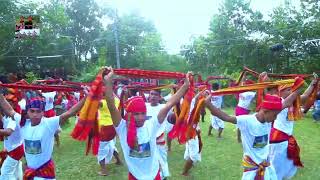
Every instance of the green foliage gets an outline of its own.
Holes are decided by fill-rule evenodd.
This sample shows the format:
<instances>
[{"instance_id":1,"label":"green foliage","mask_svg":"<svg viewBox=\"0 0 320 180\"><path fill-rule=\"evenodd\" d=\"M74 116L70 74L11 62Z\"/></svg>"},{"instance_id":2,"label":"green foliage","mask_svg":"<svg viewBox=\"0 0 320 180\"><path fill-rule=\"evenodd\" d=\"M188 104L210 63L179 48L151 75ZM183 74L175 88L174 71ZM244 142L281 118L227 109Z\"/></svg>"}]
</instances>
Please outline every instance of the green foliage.
<instances>
[{"instance_id":1,"label":"green foliage","mask_svg":"<svg viewBox=\"0 0 320 180\"><path fill-rule=\"evenodd\" d=\"M25 74L26 78L25 80L29 83L31 83L38 79L39 79L39 75L34 73L35 72L28 72Z\"/></svg>"},{"instance_id":2,"label":"green foliage","mask_svg":"<svg viewBox=\"0 0 320 180\"><path fill-rule=\"evenodd\" d=\"M305 41L318 37L320 33L320 14L318 1L301 1L301 10L297 10L294 6L291 6L289 1L283 6L278 7L272 12L270 20L264 20L262 14L254 11L250 8L249 4L242 0L225 0L219 10L219 13L213 16L209 26L210 31L206 36L197 38L189 45L185 45L187 50L182 53L185 57L193 70L203 72L209 74L229 74L241 70L243 66L247 66L260 72L265 71L279 73L310 73L314 71L319 71L320 67L320 41ZM284 49L277 51L271 51L270 47L276 43L280 43L284 45Z\"/></svg>"}]
</instances>

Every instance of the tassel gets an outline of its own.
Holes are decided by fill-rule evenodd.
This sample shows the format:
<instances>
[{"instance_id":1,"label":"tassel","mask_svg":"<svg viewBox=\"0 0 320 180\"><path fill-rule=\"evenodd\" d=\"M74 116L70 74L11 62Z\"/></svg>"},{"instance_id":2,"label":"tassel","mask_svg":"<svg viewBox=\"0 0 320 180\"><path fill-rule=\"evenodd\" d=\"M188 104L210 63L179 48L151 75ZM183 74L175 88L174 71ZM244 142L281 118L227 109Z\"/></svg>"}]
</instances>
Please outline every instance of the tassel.
<instances>
[{"instance_id":1,"label":"tassel","mask_svg":"<svg viewBox=\"0 0 320 180\"><path fill-rule=\"evenodd\" d=\"M291 107L289 107L288 118L291 121L295 121L301 119L302 116L300 106L301 108L301 99L299 94ZM302 78L298 77L295 79L294 85L292 87L291 91L294 92L300 88L300 87L304 85L304 80Z\"/></svg>"},{"instance_id":2,"label":"tassel","mask_svg":"<svg viewBox=\"0 0 320 180\"><path fill-rule=\"evenodd\" d=\"M88 97L85 102L84 105L80 111L79 119L73 130L71 134L71 137L75 139L80 141L84 141L87 140L86 154L88 154L90 150L90 148L92 144L92 139L99 134L98 129L98 113L99 103L103 96L104 87L103 86L102 75L102 71L100 71L95 79L92 84Z\"/></svg>"},{"instance_id":3,"label":"tassel","mask_svg":"<svg viewBox=\"0 0 320 180\"><path fill-rule=\"evenodd\" d=\"M317 97L317 94L319 90L319 80L317 80L317 81L314 88L313 89L312 93L311 94L308 98L303 107L303 113L307 113L310 108L314 103Z\"/></svg>"},{"instance_id":4,"label":"tassel","mask_svg":"<svg viewBox=\"0 0 320 180\"><path fill-rule=\"evenodd\" d=\"M135 149L134 148L137 142L137 132L134 116L133 117L132 113L128 113L128 126L127 131L128 129L127 137L127 141L128 145L131 149Z\"/></svg>"}]
</instances>

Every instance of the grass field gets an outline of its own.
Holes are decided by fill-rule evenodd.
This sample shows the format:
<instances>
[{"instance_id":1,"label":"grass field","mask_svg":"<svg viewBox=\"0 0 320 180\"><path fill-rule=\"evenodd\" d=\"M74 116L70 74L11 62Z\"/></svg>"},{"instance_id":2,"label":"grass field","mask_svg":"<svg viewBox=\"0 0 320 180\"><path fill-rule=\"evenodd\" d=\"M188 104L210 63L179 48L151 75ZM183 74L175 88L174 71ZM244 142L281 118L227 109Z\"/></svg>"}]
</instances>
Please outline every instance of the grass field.
<instances>
[{"instance_id":1,"label":"grass field","mask_svg":"<svg viewBox=\"0 0 320 180\"><path fill-rule=\"evenodd\" d=\"M242 147L236 140L236 133L234 125L227 123L224 131L222 140L217 140L215 131L213 136L208 137L207 134L210 117L207 112L205 122L201 124L202 136L203 140L202 161L191 170L190 177L182 177L181 174L184 163L183 157L184 151L184 145L179 145L175 140L172 145L172 150L168 155L169 168L171 173L170 179L175 180L183 179L208 180L237 180L241 179L242 171L241 167ZM54 152L54 160L56 164L57 179L61 180L82 179L92 179L127 180L127 170L126 165L118 166L113 163L108 168L110 175L106 177L101 177L97 175L99 167L96 158L91 155L87 156L84 155L85 147L85 143L73 140L69 135L74 125L73 119L71 123L66 125L61 136L61 145L59 148L55 147ZM320 124L314 123L308 114L303 120L296 123L294 132L301 149L301 155L305 168L299 170L294 179L295 180L320 180ZM119 144L117 146L121 154L121 150ZM230 108L226 112L232 113Z\"/></svg>"}]
</instances>

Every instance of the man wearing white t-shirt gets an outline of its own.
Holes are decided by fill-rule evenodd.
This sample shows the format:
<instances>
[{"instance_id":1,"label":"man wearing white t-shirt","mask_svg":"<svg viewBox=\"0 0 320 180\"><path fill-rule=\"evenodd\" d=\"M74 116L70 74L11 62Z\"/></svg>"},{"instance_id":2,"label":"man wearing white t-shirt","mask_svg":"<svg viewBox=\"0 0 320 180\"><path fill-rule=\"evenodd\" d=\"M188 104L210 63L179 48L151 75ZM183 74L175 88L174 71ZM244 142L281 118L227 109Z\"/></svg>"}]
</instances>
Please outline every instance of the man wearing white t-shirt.
<instances>
[{"instance_id":1,"label":"man wearing white t-shirt","mask_svg":"<svg viewBox=\"0 0 320 180\"><path fill-rule=\"evenodd\" d=\"M270 161L275 169L277 176L279 180L286 179L290 179L294 176L296 172L298 167L303 167L301 160L300 162L299 147L293 135L294 120L289 120L288 115L288 108L284 108L278 115L276 120L273 125L270 136ZM313 80L306 91L302 94L300 98L303 104L311 94L316 84L316 80ZM290 95L291 91L291 85L287 86L279 86L279 91L282 98L284 99Z\"/></svg>"},{"instance_id":2,"label":"man wearing white t-shirt","mask_svg":"<svg viewBox=\"0 0 320 180\"><path fill-rule=\"evenodd\" d=\"M4 152L7 156L4 161L1 167L1 174L0 179L5 179L9 180L22 179L22 162L20 161L24 154L21 135L20 128L19 124L10 117L6 116L2 116L0 113L0 118L3 124L3 129L0 129L0 136L4 136L4 147L3 154Z\"/></svg>"},{"instance_id":3,"label":"man wearing white t-shirt","mask_svg":"<svg viewBox=\"0 0 320 180\"><path fill-rule=\"evenodd\" d=\"M45 99L45 108L44 117L48 118L56 116L56 114L54 110L54 101L57 94L55 91L53 92L42 92L41 94ZM61 130L60 126L55 134L55 140L58 147L60 144L59 134Z\"/></svg>"},{"instance_id":4,"label":"man wearing white t-shirt","mask_svg":"<svg viewBox=\"0 0 320 180\"><path fill-rule=\"evenodd\" d=\"M69 118L74 115L80 110L84 103L85 98L72 108L66 112L59 116L55 116L50 118L43 117L44 112L45 108L45 102L42 97L37 97L29 99L26 106L28 120L27 118L15 112L8 102L4 99L3 95L0 95L0 106L4 111L6 115L14 119L21 127L21 134L23 141L25 156L27 164L27 168L24 174L24 178L45 179L55 179L55 171L54 164L51 157L53 150L53 141L55 132L58 130L60 124L62 124Z\"/></svg>"},{"instance_id":5,"label":"man wearing white t-shirt","mask_svg":"<svg viewBox=\"0 0 320 180\"><path fill-rule=\"evenodd\" d=\"M224 128L224 122L222 120L215 116L211 116L211 124L209 126L208 136L212 135L211 132L213 128L217 130L218 130L218 138L221 138L221 135ZM221 109L223 101L223 96L212 96L211 101L214 106L220 109ZM212 90L214 91L220 89L219 84L217 83L213 83L212 86Z\"/></svg>"},{"instance_id":6,"label":"man wearing white t-shirt","mask_svg":"<svg viewBox=\"0 0 320 180\"><path fill-rule=\"evenodd\" d=\"M107 69L110 73L104 76L104 78L106 89L105 91L107 103L112 117L112 120L118 134L126 163L129 170L128 180L133 180L137 179L142 180L148 180L153 179L160 180L159 156L156 141L157 131L161 126L171 108L176 104L187 91L190 83L187 77L184 84L180 89L165 105L160 111L156 117L146 120L146 106L142 97L138 96L133 97L127 101L124 106L126 111L125 119L122 119L121 115L114 103L114 98L112 88L112 81L113 69L109 66Z\"/></svg>"},{"instance_id":7,"label":"man wearing white t-shirt","mask_svg":"<svg viewBox=\"0 0 320 180\"><path fill-rule=\"evenodd\" d=\"M224 121L236 124L241 132L242 143L243 147L243 160L242 164L244 169L242 179L245 180L253 180L257 178L263 178L266 180L276 180L277 178L274 168L270 164L268 160L269 152L269 136L271 128L271 124L276 118L278 113L283 109L289 106L295 100L299 93L298 91L295 91L282 102L279 96L267 94L264 98L263 102L261 103L259 111L256 113L251 115L231 116L225 113L211 104L211 96L206 97L206 105L212 114L218 117Z\"/></svg>"},{"instance_id":8,"label":"man wearing white t-shirt","mask_svg":"<svg viewBox=\"0 0 320 180\"><path fill-rule=\"evenodd\" d=\"M167 123L167 119L166 117L163 123L162 123L160 128L158 129L156 141L157 146L159 154L160 172L161 178L164 179L170 176L167 159L167 150L165 138L165 130ZM149 94L149 103L146 103L147 113L147 117L152 119L156 118L160 111L164 106L164 104L159 104L161 96L161 95L160 91L155 90L151 90Z\"/></svg>"},{"instance_id":9,"label":"man wearing white t-shirt","mask_svg":"<svg viewBox=\"0 0 320 180\"><path fill-rule=\"evenodd\" d=\"M45 109L44 116L48 118L50 117L54 117L56 115L54 109L54 100L57 93L55 91L53 92L42 92L41 94L45 99Z\"/></svg>"},{"instance_id":10,"label":"man wearing white t-shirt","mask_svg":"<svg viewBox=\"0 0 320 180\"><path fill-rule=\"evenodd\" d=\"M201 151L202 145L200 133L201 133L199 123L196 124L196 134L197 134L194 138L190 139L186 142L185 147L184 157L185 163L182 174L184 176L189 176L189 172L192 167L197 163L201 161ZM204 91L199 93L192 99L190 106L190 110L188 119L190 120L191 111L193 110L200 95L205 96L204 94L208 92Z\"/></svg>"},{"instance_id":11,"label":"man wearing white t-shirt","mask_svg":"<svg viewBox=\"0 0 320 180\"><path fill-rule=\"evenodd\" d=\"M246 115L250 113L250 105L256 94L256 92L248 91L249 92L244 92L239 94L238 104L237 105L235 111L235 115L237 116L242 115ZM241 135L239 129L237 131L237 137L239 144L241 141Z\"/></svg>"}]
</instances>

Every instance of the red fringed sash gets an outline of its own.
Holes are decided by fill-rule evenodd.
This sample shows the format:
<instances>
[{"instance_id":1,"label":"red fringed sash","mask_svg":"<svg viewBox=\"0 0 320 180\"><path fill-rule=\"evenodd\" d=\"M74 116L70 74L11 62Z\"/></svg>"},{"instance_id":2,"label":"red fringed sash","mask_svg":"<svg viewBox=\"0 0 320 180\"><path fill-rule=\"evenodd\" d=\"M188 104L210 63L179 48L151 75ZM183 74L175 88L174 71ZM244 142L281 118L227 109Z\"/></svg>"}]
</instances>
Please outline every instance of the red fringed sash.
<instances>
[{"instance_id":1,"label":"red fringed sash","mask_svg":"<svg viewBox=\"0 0 320 180\"><path fill-rule=\"evenodd\" d=\"M268 87L276 87L280 85L289 84L291 84L295 82L295 80L293 79L289 79L287 80L283 80L271 82L262 82L260 83L250 84L243 86L237 86L220 89L211 93L213 96L222 95L227 95L240 93L257 90L264 89Z\"/></svg>"},{"instance_id":2,"label":"red fringed sash","mask_svg":"<svg viewBox=\"0 0 320 180\"><path fill-rule=\"evenodd\" d=\"M97 148L95 148L96 146L97 139L99 135L97 117L98 113L99 103L103 96L104 88L103 83L102 70L96 77L96 78L92 84L89 94L80 112L79 119L76 125L71 134L72 137L77 140L82 141L88 140L87 145L86 154L88 154L92 143L94 143L93 150L95 154Z\"/></svg>"},{"instance_id":3,"label":"red fringed sash","mask_svg":"<svg viewBox=\"0 0 320 180\"><path fill-rule=\"evenodd\" d=\"M270 143L278 143L286 141L288 141L288 145L287 154L288 159L293 160L295 166L302 167L303 167L303 165L300 159L300 149L294 137L287 134L281 131L276 129L277 128L273 128L271 129L270 138Z\"/></svg>"},{"instance_id":4,"label":"red fringed sash","mask_svg":"<svg viewBox=\"0 0 320 180\"><path fill-rule=\"evenodd\" d=\"M0 84L0 87L13 88L23 89L34 90L40 90L49 92L54 91L60 91L69 92L78 91L82 89L83 88L68 87L61 85L39 85L21 84Z\"/></svg>"},{"instance_id":5,"label":"red fringed sash","mask_svg":"<svg viewBox=\"0 0 320 180\"><path fill-rule=\"evenodd\" d=\"M125 76L129 77L142 78L144 77L150 79L181 79L185 78L185 74L183 73L176 72L160 71L149 70L131 69L114 69L114 73L117 75Z\"/></svg>"},{"instance_id":6,"label":"red fringed sash","mask_svg":"<svg viewBox=\"0 0 320 180\"><path fill-rule=\"evenodd\" d=\"M197 134L197 130L196 129L197 125L199 122L200 117L200 113L202 109L205 105L205 98L203 97L199 97L199 99L196 103L192 111L191 112L190 116L188 120L188 124L186 134L187 132L187 140L189 140L195 138Z\"/></svg>"},{"instance_id":7,"label":"red fringed sash","mask_svg":"<svg viewBox=\"0 0 320 180\"><path fill-rule=\"evenodd\" d=\"M40 177L44 178L53 179L55 178L55 170L53 161L50 158L50 160L37 169L34 169L28 168L25 170L23 179L26 180L33 180L35 176L36 177Z\"/></svg>"},{"instance_id":8,"label":"red fringed sash","mask_svg":"<svg viewBox=\"0 0 320 180\"><path fill-rule=\"evenodd\" d=\"M298 96L291 107L289 107L288 112L288 119L294 121L301 119L302 115L301 110L301 102L300 95L298 95ZM300 88L300 87L304 85L304 80L301 78L297 77L295 82L291 89L292 92L294 92Z\"/></svg>"},{"instance_id":9,"label":"red fringed sash","mask_svg":"<svg viewBox=\"0 0 320 180\"><path fill-rule=\"evenodd\" d=\"M255 163L250 157L246 155L246 156L243 157L242 165L243 163L244 172L255 171L257 171L254 180L264 180L265 171L266 167L270 166L270 163L266 160L265 160L259 164Z\"/></svg>"},{"instance_id":10,"label":"red fringed sash","mask_svg":"<svg viewBox=\"0 0 320 180\"><path fill-rule=\"evenodd\" d=\"M190 105L192 100L195 94L194 91L193 77L190 77L190 86L187 92L184 97L181 107L181 110L179 115L177 119L175 124L172 129L168 134L168 135L171 139L178 138L179 143L181 144L185 144L187 140L187 136L185 132L186 132L188 125L187 126L188 121L188 117L190 109Z\"/></svg>"},{"instance_id":11,"label":"red fringed sash","mask_svg":"<svg viewBox=\"0 0 320 180\"><path fill-rule=\"evenodd\" d=\"M8 156L9 156L14 159L18 161L24 156L24 150L23 145L21 145L19 146L13 150L9 152L5 151L7 150L2 150L0 153L0 167L1 167L4 161L7 157Z\"/></svg>"},{"instance_id":12,"label":"red fringed sash","mask_svg":"<svg viewBox=\"0 0 320 180\"><path fill-rule=\"evenodd\" d=\"M311 94L308 98L303 107L303 113L307 113L310 108L314 103L317 97L317 94L319 90L319 79L318 79L313 90Z\"/></svg>"},{"instance_id":13,"label":"red fringed sash","mask_svg":"<svg viewBox=\"0 0 320 180\"><path fill-rule=\"evenodd\" d=\"M268 73L269 78L270 77L284 79L291 79L297 77L305 78L309 78L313 76L312 74L282 74ZM254 76L258 77L259 75L259 73L253 70L248 68L249 67L244 67L244 70L241 72L247 72L253 75Z\"/></svg>"}]
</instances>

